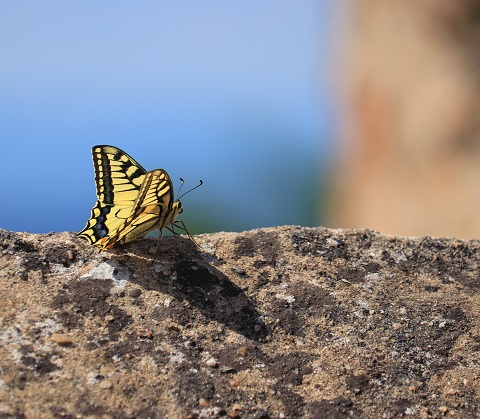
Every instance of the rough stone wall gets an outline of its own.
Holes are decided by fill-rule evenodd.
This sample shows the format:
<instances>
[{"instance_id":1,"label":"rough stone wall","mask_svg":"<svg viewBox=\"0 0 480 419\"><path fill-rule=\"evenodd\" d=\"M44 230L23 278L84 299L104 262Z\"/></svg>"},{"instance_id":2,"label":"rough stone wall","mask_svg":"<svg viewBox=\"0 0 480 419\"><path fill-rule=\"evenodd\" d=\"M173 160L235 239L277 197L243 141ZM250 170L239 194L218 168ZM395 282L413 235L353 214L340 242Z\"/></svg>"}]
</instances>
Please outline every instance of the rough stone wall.
<instances>
[{"instance_id":1,"label":"rough stone wall","mask_svg":"<svg viewBox=\"0 0 480 419\"><path fill-rule=\"evenodd\" d=\"M480 417L480 242L449 239L393 237L367 230L333 230L322 228L279 227L239 233L220 233L195 237L200 247L183 238L162 238L156 253L156 241L145 238L102 254L70 233L38 235L0 231L0 418L217 418L362 418L395 417L440 418L446 416L467 418Z\"/></svg>"},{"instance_id":2,"label":"rough stone wall","mask_svg":"<svg viewBox=\"0 0 480 419\"><path fill-rule=\"evenodd\" d=\"M332 174L332 202L329 212L329 225L341 227L365 227L394 234L452 236L468 238L480 237L480 127L480 3L474 0L444 1L423 0L412 2L389 0L340 1L339 14L342 21L339 31L338 56L338 88L341 98L340 122L342 129L339 141L339 156Z\"/></svg>"}]
</instances>

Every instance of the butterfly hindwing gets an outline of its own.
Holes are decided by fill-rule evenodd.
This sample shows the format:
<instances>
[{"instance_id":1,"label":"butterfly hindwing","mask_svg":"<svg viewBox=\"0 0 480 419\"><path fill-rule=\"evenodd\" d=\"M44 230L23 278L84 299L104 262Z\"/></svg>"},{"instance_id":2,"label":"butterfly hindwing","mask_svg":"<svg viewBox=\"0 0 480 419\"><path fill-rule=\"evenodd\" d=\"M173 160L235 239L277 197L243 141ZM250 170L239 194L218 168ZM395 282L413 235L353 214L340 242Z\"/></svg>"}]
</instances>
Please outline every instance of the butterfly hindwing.
<instances>
[{"instance_id":1,"label":"butterfly hindwing","mask_svg":"<svg viewBox=\"0 0 480 419\"><path fill-rule=\"evenodd\" d=\"M99 246L101 245L101 241L113 234L115 234L119 227L124 224L124 223L131 211L131 206L120 206L114 207L110 205L106 205L98 201L91 211L91 215L85 227L78 235L78 236L88 240L91 244Z\"/></svg>"}]
</instances>

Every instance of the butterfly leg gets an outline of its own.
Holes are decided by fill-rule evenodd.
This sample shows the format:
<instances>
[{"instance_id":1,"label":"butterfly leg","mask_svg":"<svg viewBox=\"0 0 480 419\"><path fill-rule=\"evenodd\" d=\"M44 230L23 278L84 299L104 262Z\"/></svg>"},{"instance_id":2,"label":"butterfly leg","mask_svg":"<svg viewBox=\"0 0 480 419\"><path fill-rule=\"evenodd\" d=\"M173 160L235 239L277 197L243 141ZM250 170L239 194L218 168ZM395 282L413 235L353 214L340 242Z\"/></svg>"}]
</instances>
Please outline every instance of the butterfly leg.
<instances>
[{"instance_id":1,"label":"butterfly leg","mask_svg":"<svg viewBox=\"0 0 480 419\"><path fill-rule=\"evenodd\" d=\"M158 248L160 241L160 240L162 236L162 231L160 228L159 232L159 236L158 236L156 245L155 254L157 254Z\"/></svg>"},{"instance_id":2,"label":"butterfly leg","mask_svg":"<svg viewBox=\"0 0 480 419\"><path fill-rule=\"evenodd\" d=\"M179 234L173 230L176 228L185 232L188 236L195 244L199 249L199 245L198 244L189 232L186 227L182 220L174 220L176 221L172 224L171 225L172 228L171 229L167 227L175 236L179 236Z\"/></svg>"}]
</instances>

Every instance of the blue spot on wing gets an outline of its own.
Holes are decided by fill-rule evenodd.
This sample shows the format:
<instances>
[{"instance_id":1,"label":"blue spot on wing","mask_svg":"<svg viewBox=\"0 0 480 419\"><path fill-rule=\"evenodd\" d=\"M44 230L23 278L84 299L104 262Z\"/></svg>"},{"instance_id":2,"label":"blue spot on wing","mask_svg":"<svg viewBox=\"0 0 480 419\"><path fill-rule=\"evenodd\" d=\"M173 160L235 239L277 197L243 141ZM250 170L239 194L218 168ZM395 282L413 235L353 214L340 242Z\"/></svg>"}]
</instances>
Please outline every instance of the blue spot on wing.
<instances>
[{"instance_id":1,"label":"blue spot on wing","mask_svg":"<svg viewBox=\"0 0 480 419\"><path fill-rule=\"evenodd\" d=\"M104 238L108 233L108 229L105 224L105 222L107 218L107 216L110 212L110 207L106 206L101 208L100 209L100 215L96 217L96 219L97 223L93 226L93 230L94 230L96 236L100 238Z\"/></svg>"}]
</instances>

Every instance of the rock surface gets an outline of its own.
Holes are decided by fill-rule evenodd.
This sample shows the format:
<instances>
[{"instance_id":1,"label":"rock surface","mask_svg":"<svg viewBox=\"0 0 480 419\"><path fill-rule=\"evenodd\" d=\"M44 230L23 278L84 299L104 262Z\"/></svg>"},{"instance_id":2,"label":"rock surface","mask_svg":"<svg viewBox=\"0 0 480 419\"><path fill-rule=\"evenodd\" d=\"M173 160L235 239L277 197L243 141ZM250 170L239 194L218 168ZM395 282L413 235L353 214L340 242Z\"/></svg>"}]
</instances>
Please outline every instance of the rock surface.
<instances>
[{"instance_id":1,"label":"rock surface","mask_svg":"<svg viewBox=\"0 0 480 419\"><path fill-rule=\"evenodd\" d=\"M237 233L221 233L197 236L198 247L185 238L162 238L156 250L156 241L146 238L102 254L72 233L37 235L0 230L0 417L22 417L189 418L202 417L284 418L403 417L480 417L480 271L479 266L480 242L453 239L392 237L366 230L333 230L321 228L280 227Z\"/></svg>"}]
</instances>

